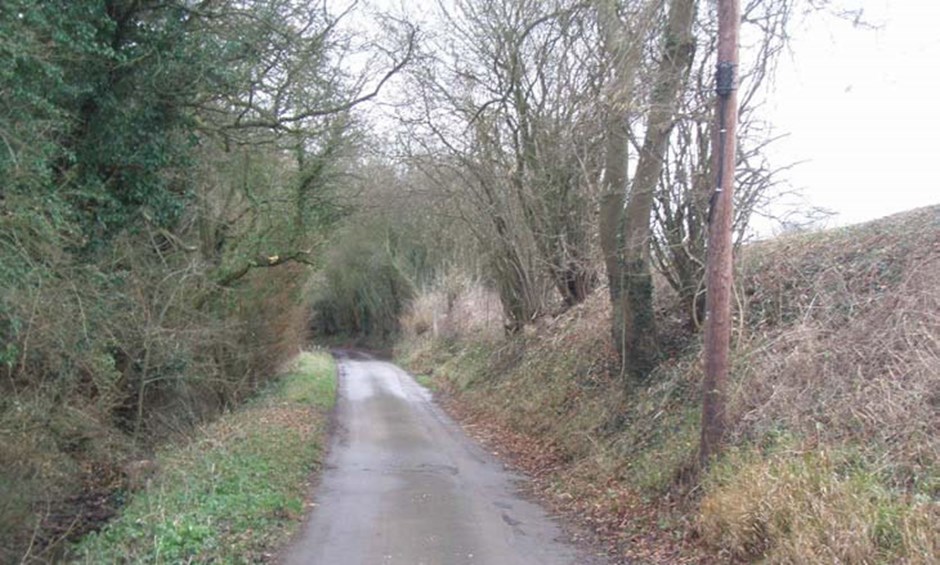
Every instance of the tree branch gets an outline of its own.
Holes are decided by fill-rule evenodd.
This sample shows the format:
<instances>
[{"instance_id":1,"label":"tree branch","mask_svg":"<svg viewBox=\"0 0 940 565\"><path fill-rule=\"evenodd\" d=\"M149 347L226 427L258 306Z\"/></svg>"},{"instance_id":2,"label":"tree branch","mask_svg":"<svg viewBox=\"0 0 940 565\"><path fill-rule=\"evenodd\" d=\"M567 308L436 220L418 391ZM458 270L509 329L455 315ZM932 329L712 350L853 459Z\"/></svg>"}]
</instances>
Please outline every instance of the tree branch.
<instances>
[{"instance_id":1,"label":"tree branch","mask_svg":"<svg viewBox=\"0 0 940 565\"><path fill-rule=\"evenodd\" d=\"M307 265L315 265L315 263L311 258L311 251L294 251L286 254L260 255L247 261L237 268L224 272L215 282L220 287L229 287L246 275L253 269L258 268L270 268L275 267L289 263L299 263Z\"/></svg>"}]
</instances>

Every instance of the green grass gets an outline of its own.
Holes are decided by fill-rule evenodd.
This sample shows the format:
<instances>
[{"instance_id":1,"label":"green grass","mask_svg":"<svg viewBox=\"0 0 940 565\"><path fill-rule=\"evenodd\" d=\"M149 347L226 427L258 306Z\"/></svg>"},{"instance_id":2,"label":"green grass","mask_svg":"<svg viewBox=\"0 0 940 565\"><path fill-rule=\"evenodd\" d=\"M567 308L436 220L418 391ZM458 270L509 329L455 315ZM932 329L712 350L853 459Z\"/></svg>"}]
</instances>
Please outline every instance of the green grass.
<instances>
[{"instance_id":1,"label":"green grass","mask_svg":"<svg viewBox=\"0 0 940 565\"><path fill-rule=\"evenodd\" d=\"M170 448L158 454L159 473L148 487L133 497L120 516L99 533L87 536L73 548L73 561L88 563L120 562L151 563L207 562L222 563L244 563L270 560L303 515L309 474L319 466L327 414L335 400L335 367L331 358L325 353L305 353L297 361L293 369L256 400L199 431L198 437L186 446Z\"/></svg>"},{"instance_id":2,"label":"green grass","mask_svg":"<svg viewBox=\"0 0 940 565\"><path fill-rule=\"evenodd\" d=\"M335 402L336 396L335 365L333 359L326 354L306 354L299 357L294 368L284 379L281 384L281 396L295 403L311 404L316 408L323 410L329 410Z\"/></svg>"},{"instance_id":3,"label":"green grass","mask_svg":"<svg viewBox=\"0 0 940 565\"><path fill-rule=\"evenodd\" d=\"M426 374L415 374L414 378L418 383L432 391L439 385L432 375Z\"/></svg>"}]
</instances>

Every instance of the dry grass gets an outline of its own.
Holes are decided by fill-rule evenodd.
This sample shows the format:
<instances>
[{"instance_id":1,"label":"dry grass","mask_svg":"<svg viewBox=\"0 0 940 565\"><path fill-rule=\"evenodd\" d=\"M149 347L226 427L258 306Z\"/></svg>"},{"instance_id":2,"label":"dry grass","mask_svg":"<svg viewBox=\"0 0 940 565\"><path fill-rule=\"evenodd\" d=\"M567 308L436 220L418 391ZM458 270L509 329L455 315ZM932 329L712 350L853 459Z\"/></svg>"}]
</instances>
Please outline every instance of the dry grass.
<instances>
[{"instance_id":1,"label":"dry grass","mask_svg":"<svg viewBox=\"0 0 940 565\"><path fill-rule=\"evenodd\" d=\"M425 338L445 340L466 339L475 336L497 337L502 333L503 316L498 296L495 291L491 290L462 277L450 277L437 288L422 293L412 301L402 318L401 324L406 340L411 341Z\"/></svg>"},{"instance_id":2,"label":"dry grass","mask_svg":"<svg viewBox=\"0 0 940 565\"><path fill-rule=\"evenodd\" d=\"M614 369L608 344L609 306L601 292L559 317L542 319L512 341L483 341L461 333L454 341L414 340L407 344L408 356L450 382L460 401L481 420L489 421L557 450L561 463L544 481L546 495L579 514L586 524L607 539L620 540L619 554L657 563L702 559L695 545L707 545L713 559L761 559L782 563L829 562L936 562L940 456L940 313L940 206L849 228L782 238L748 247L740 256L731 413L733 421L731 454L702 478L692 475L698 438L700 365L698 339L694 336L663 361L647 383L626 385ZM666 294L658 300L664 328L677 317ZM435 302L421 306L432 313Z\"/></svg>"},{"instance_id":3,"label":"dry grass","mask_svg":"<svg viewBox=\"0 0 940 565\"><path fill-rule=\"evenodd\" d=\"M697 433L683 402L686 381L679 370L671 374L669 383L651 393L644 389L626 390L615 367L615 353L609 344L609 307L605 295L596 292L584 303L558 317L541 319L514 340L495 342L464 340L452 345L424 341L420 345L411 344L404 350L404 363L417 372L430 373L458 398L456 414L471 426L470 430L535 478L535 486L548 504L571 515L596 543L606 546L615 557L644 562L689 563L701 557L692 546L691 534L664 490L674 484L675 468L684 468L694 445L688 432ZM635 487L641 483L650 487L647 491Z\"/></svg>"},{"instance_id":4,"label":"dry grass","mask_svg":"<svg viewBox=\"0 0 940 565\"><path fill-rule=\"evenodd\" d=\"M940 552L940 514L936 505L925 499L900 498L884 488L878 478L861 469L853 469L841 455L818 450L810 451L786 450L765 458L753 452L746 456L731 454L711 473L706 495L701 504L700 529L704 537L726 557L747 560L762 559L769 563L933 563Z\"/></svg>"},{"instance_id":5,"label":"dry grass","mask_svg":"<svg viewBox=\"0 0 940 565\"><path fill-rule=\"evenodd\" d=\"M743 307L739 313L747 323L737 335L735 381L732 399L733 442L743 450L765 449L781 440L799 446L781 454L737 460L712 470L698 522L706 540L719 550L741 558L761 558L780 563L829 562L871 563L900 561L914 563L936 562L940 459L940 411L940 235L940 207L916 211L856 227L779 239L748 249L741 263Z\"/></svg>"},{"instance_id":6,"label":"dry grass","mask_svg":"<svg viewBox=\"0 0 940 565\"><path fill-rule=\"evenodd\" d=\"M940 400L940 208L931 208L863 226L779 240L748 250L742 263L748 325L738 342L737 387L734 392L735 436L741 441L782 430L831 444L853 443L899 488L939 495L937 480L940 418L936 403Z\"/></svg>"}]
</instances>

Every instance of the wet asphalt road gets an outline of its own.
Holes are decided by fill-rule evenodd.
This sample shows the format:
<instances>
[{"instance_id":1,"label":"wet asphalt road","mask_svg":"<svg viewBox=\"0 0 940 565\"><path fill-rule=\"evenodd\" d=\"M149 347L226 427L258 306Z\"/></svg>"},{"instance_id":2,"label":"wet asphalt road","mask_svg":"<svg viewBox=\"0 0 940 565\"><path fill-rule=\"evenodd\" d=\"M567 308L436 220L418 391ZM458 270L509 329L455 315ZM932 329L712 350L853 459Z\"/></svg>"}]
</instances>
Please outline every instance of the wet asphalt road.
<instances>
[{"instance_id":1,"label":"wet asphalt road","mask_svg":"<svg viewBox=\"0 0 940 565\"><path fill-rule=\"evenodd\" d=\"M285 563L332 565L437 565L466 564L523 565L587 564L599 562L562 541L562 532L540 507L518 496L514 484L520 478L504 470L503 465L473 442L432 402L429 393L404 372L388 362L340 359L340 382L336 429L322 478L313 498L316 505L300 536L285 554Z\"/></svg>"}]
</instances>

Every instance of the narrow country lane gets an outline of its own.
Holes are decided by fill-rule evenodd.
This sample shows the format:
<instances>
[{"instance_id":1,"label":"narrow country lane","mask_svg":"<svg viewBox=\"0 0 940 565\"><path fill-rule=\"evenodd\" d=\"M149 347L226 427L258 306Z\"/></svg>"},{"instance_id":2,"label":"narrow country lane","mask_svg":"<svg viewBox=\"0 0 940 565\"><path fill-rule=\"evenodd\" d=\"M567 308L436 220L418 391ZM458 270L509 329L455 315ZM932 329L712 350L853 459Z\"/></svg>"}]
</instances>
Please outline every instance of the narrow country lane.
<instances>
[{"instance_id":1,"label":"narrow country lane","mask_svg":"<svg viewBox=\"0 0 940 565\"><path fill-rule=\"evenodd\" d=\"M513 484L519 478L504 470L503 465L469 439L431 400L429 393L402 370L387 362L340 359L340 395L337 407L337 427L322 480L315 493L315 507L299 538L285 555L285 563L332 565L537 564L542 565L599 563L596 558L585 555L563 541L561 530L540 507L517 496Z\"/></svg>"}]
</instances>

